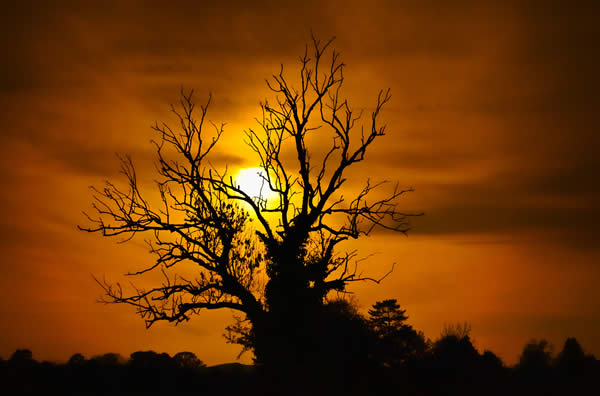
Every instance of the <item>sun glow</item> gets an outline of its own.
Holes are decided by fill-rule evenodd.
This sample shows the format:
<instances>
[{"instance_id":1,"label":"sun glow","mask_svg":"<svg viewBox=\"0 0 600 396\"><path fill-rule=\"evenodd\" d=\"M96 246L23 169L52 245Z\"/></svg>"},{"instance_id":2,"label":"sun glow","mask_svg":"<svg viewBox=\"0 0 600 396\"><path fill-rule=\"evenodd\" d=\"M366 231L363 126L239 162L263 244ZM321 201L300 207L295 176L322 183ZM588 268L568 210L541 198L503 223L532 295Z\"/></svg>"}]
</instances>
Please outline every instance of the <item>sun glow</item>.
<instances>
[{"instance_id":1,"label":"sun glow","mask_svg":"<svg viewBox=\"0 0 600 396\"><path fill-rule=\"evenodd\" d=\"M243 168L238 172L234 178L235 183L240 187L240 189L253 198L260 198L263 200L268 200L275 197L276 193L270 189L266 177L265 171L261 168Z\"/></svg>"}]
</instances>

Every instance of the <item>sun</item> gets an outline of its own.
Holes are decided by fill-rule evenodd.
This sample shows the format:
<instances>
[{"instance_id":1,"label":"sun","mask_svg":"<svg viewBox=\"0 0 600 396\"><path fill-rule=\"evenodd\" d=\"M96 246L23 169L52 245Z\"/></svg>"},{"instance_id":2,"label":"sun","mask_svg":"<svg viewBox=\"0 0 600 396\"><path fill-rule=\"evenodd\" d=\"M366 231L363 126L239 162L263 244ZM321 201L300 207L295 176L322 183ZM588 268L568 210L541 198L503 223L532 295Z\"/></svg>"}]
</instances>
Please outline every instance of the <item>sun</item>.
<instances>
[{"instance_id":1,"label":"sun","mask_svg":"<svg viewBox=\"0 0 600 396\"><path fill-rule=\"evenodd\" d=\"M241 190L253 198L260 198L264 200L267 200L274 197L276 193L270 189L268 183L265 179L266 175L265 171L261 168L244 168L239 170L234 179L235 184L239 186Z\"/></svg>"}]
</instances>

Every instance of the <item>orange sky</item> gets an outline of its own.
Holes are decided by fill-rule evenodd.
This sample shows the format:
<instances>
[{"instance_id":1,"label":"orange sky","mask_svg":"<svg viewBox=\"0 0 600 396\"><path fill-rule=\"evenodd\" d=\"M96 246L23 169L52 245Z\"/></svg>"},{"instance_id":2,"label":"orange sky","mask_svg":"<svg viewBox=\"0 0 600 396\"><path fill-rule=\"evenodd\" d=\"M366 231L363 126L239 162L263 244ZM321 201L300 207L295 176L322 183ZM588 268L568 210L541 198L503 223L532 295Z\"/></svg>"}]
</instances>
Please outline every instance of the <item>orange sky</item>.
<instances>
[{"instance_id":1,"label":"orange sky","mask_svg":"<svg viewBox=\"0 0 600 396\"><path fill-rule=\"evenodd\" d=\"M239 144L243 129L255 126L260 101L269 95L263 81L284 64L292 70L312 29L320 37L338 36L335 44L346 64L345 94L356 108L373 106L378 89L390 87L393 95L381 118L389 126L351 182L360 183L368 172L417 189L404 203L406 208L425 211L426 216L415 220L409 238L382 232L353 245L364 254L377 253L365 268L374 275L383 274L393 261L397 270L381 285L363 284L352 287L364 309L377 300L396 297L410 316L409 322L435 339L445 323L470 321L477 349L491 349L511 364L531 337L546 337L559 348L567 336L576 336L586 350L600 356L600 254L597 225L600 219L599 156L598 6L584 0L572 8L559 1L440 2L426 1L353 2L255 2L228 2L228 7L200 2L117 2L111 5L82 6L77 2L22 2L4 9L1 18L0 109L3 154L0 158L0 266L0 356L6 358L17 348L31 348L36 359L65 360L76 351L88 356L113 351L127 356L135 350L192 351L209 364L233 361L239 348L225 344L221 334L231 319L230 312L208 312L181 326L158 324L148 331L130 307L96 304L101 291L90 275L114 278L153 259L139 240L126 245L75 230L84 220L80 211L90 209L89 185L117 178L119 165L114 153L131 153L143 180L152 180L151 123L170 119L168 105L177 101L180 87L195 88L199 102L211 91L214 101L208 118L227 125L219 162L235 167L256 165Z\"/></svg>"}]
</instances>

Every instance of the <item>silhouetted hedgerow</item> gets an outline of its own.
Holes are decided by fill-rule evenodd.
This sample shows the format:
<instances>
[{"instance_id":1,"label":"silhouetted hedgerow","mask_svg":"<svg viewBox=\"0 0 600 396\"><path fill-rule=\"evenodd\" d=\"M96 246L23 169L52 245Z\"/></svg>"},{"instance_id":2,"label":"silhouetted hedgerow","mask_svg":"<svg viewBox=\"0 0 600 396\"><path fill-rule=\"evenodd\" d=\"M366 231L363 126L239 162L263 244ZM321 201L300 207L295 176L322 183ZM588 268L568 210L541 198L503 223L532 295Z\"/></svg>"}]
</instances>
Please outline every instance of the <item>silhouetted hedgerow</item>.
<instances>
[{"instance_id":1,"label":"silhouetted hedgerow","mask_svg":"<svg viewBox=\"0 0 600 396\"><path fill-rule=\"evenodd\" d=\"M386 300L375 304L369 312L369 318L365 318L351 301L336 299L327 302L315 323L319 323L320 329L312 332L322 338L318 343L324 349L308 351L310 360L294 365L286 362L275 370L271 367L234 363L208 367L192 352L180 352L173 356L152 351L133 352L127 360L114 352L88 358L76 353L64 364L36 361L31 350L17 349L8 360L0 359L0 378L3 392L150 392L170 394L180 392L208 395L467 395L587 395L596 390L600 376L600 362L593 355L587 354L575 338L568 338L560 351L554 356L552 347L546 340L532 340L525 345L516 365L509 367L492 351L486 350L480 353L473 344L468 324L445 327L438 339L431 342L405 322L409 317L395 300Z\"/></svg>"}]
</instances>

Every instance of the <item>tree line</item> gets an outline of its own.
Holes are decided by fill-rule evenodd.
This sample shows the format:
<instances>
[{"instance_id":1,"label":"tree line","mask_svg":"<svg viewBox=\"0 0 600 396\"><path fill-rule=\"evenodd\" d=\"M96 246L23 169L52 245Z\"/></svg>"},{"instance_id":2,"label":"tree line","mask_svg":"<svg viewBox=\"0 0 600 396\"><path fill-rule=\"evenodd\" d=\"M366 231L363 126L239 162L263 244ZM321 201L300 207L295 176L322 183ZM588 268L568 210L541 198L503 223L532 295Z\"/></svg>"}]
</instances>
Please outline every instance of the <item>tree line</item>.
<instances>
[{"instance_id":1,"label":"tree line","mask_svg":"<svg viewBox=\"0 0 600 396\"><path fill-rule=\"evenodd\" d=\"M406 311L393 299L380 301L373 305L366 316L361 314L353 303L343 299L334 299L327 303L329 322L323 324L323 338L318 345L331 345L307 366L283 362L277 373L260 365L244 365L237 363L208 367L192 352L181 352L172 356L152 351L133 352L127 360L114 352L88 358L76 353L65 363L36 362L30 349L19 349L7 360L0 360L0 376L4 389L12 391L86 391L121 392L136 391L173 393L190 392L201 394L236 394L265 395L269 394L366 395L380 394L417 395L538 395L585 394L595 387L600 377L600 362L594 355L585 353L576 338L567 338L561 350L554 354L551 344L544 340L532 340L525 345L516 364L508 367L492 350L479 351L474 347L468 323L445 326L438 338L433 341L407 323ZM325 338L333 333L340 342Z\"/></svg>"}]
</instances>

